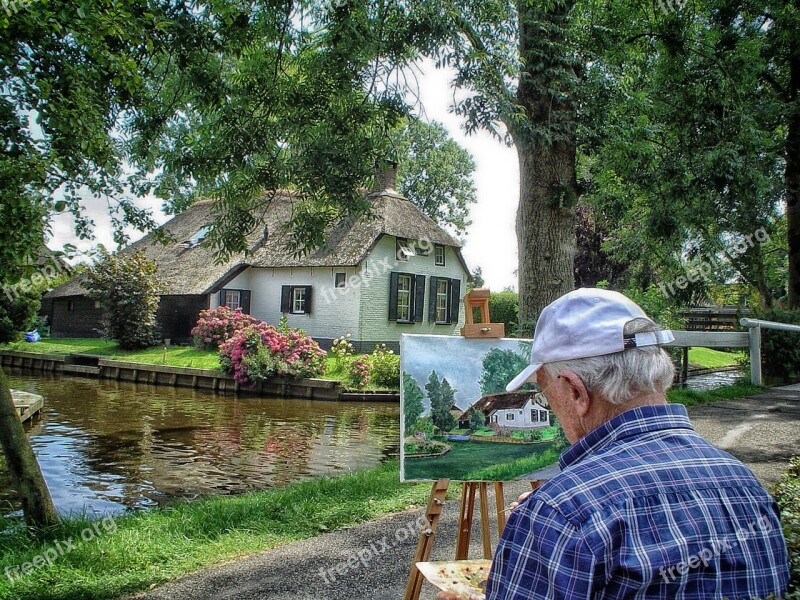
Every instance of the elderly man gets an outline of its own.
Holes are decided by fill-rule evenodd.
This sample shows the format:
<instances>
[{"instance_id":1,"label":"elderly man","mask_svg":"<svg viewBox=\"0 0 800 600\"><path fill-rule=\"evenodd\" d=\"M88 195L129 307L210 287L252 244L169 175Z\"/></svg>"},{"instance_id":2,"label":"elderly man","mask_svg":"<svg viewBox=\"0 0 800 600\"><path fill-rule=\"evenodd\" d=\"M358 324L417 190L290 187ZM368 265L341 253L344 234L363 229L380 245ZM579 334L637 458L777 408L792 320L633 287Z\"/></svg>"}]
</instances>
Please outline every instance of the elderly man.
<instances>
[{"instance_id":1,"label":"elderly man","mask_svg":"<svg viewBox=\"0 0 800 600\"><path fill-rule=\"evenodd\" d=\"M789 577L787 553L775 502L741 462L707 442L693 430L683 405L668 405L664 394L673 380L674 366L659 345L674 340L671 332L660 330L635 303L619 293L597 289L580 289L564 295L544 309L536 325L530 365L507 386L509 391L533 381L542 388L541 403L549 405L573 445L560 456L561 472L523 500L511 514L496 551L486 593L488 600L515 600L539 598L587 599L656 598L670 599L759 598L784 595Z\"/></svg>"}]
</instances>

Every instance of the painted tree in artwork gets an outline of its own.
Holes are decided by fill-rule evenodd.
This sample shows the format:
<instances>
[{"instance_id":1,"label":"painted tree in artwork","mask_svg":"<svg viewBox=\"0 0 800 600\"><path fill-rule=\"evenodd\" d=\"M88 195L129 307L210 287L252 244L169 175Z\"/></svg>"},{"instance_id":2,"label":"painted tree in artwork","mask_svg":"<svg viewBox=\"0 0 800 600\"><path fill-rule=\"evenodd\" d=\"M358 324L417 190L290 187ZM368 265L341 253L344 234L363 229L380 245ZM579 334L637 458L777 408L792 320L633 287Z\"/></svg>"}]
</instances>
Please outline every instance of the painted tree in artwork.
<instances>
[{"instance_id":1,"label":"painted tree in artwork","mask_svg":"<svg viewBox=\"0 0 800 600\"><path fill-rule=\"evenodd\" d=\"M407 373L403 373L403 392L404 430L405 435L409 435L414 432L415 427L419 418L424 413L424 407L423 402L424 394L412 376Z\"/></svg>"},{"instance_id":2,"label":"painted tree in artwork","mask_svg":"<svg viewBox=\"0 0 800 600\"><path fill-rule=\"evenodd\" d=\"M483 358L481 377L479 381L482 395L506 392L506 385L528 365L528 358L509 349L492 348Z\"/></svg>"},{"instance_id":3,"label":"painted tree in artwork","mask_svg":"<svg viewBox=\"0 0 800 600\"><path fill-rule=\"evenodd\" d=\"M440 380L436 371L432 371L425 386L430 405L430 413L431 419L435 426L442 431L448 431L455 426L455 420L450 412L452 406L454 401L454 391L445 378Z\"/></svg>"}]
</instances>

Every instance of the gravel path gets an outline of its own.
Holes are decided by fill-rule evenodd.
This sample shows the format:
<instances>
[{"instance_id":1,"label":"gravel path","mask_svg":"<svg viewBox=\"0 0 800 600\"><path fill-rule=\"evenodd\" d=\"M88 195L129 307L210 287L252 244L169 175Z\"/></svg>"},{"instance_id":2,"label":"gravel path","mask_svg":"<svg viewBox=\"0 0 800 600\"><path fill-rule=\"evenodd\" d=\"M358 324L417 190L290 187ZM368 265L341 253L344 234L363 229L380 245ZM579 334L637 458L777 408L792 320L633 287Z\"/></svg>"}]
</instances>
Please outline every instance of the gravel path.
<instances>
[{"instance_id":1,"label":"gravel path","mask_svg":"<svg viewBox=\"0 0 800 600\"><path fill-rule=\"evenodd\" d=\"M403 595L411 561L415 552L422 512L418 509L294 543L189 576L146 593L135 596L136 600L171 600L178 599L207 600L318 599L400 600ZM768 486L778 481L790 458L800 447L800 385L773 389L754 397L689 408L690 418L701 435L738 457L754 471L762 483ZM432 560L453 559L460 500L454 499L446 502L432 553ZM506 505L530 487L527 482L518 481L506 483ZM481 557L480 531L473 528L471 557ZM432 586L424 584L421 599L430 600L436 593Z\"/></svg>"}]
</instances>

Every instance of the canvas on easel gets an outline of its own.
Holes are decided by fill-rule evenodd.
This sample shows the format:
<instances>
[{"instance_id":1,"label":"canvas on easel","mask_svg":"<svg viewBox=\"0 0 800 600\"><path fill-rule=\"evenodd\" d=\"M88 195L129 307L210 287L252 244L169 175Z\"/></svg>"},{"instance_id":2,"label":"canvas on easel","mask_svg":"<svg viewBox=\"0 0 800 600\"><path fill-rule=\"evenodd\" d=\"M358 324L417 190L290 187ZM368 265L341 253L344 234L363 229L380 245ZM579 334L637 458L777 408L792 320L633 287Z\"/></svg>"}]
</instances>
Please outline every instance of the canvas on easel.
<instances>
[{"instance_id":1,"label":"canvas on easel","mask_svg":"<svg viewBox=\"0 0 800 600\"><path fill-rule=\"evenodd\" d=\"M486 339L450 336L404 334L401 339L401 481L432 481L443 479L454 481L504 481L520 479L535 481L548 479L558 472L557 459L568 442L554 415L538 401L536 385L528 385L518 392L508 393L504 387L529 363L531 339Z\"/></svg>"}]
</instances>

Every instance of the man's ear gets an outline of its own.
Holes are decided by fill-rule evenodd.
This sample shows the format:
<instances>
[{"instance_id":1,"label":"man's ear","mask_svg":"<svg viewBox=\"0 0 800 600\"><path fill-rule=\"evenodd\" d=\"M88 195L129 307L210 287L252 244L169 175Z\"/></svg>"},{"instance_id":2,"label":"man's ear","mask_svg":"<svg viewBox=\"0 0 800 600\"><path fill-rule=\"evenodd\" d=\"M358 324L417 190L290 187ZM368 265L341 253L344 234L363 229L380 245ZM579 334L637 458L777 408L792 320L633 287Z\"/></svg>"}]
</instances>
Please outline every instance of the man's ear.
<instances>
[{"instance_id":1,"label":"man's ear","mask_svg":"<svg viewBox=\"0 0 800 600\"><path fill-rule=\"evenodd\" d=\"M574 372L567 370L562 370L559 374L567 385L568 391L576 416L582 417L589 413L591 409L593 400L591 395L582 379Z\"/></svg>"}]
</instances>

